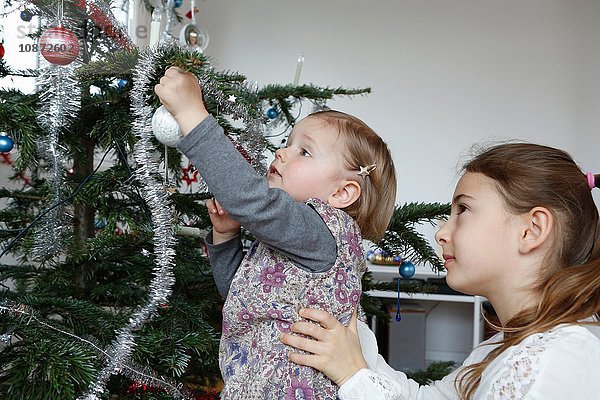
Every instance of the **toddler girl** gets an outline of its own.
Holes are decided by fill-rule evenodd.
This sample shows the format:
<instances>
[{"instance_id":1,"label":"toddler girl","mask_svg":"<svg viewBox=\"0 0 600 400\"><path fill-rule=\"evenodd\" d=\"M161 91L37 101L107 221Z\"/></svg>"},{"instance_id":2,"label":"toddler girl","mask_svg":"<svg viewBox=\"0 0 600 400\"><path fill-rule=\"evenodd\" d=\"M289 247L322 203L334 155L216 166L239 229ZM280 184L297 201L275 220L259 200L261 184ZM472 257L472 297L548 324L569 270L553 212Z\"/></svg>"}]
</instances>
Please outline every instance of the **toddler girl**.
<instances>
[{"instance_id":1,"label":"toddler girl","mask_svg":"<svg viewBox=\"0 0 600 400\"><path fill-rule=\"evenodd\" d=\"M220 292L226 297L220 348L220 366L225 384L221 397L225 399L337 399L337 387L321 372L289 362L287 355L288 347L279 341L281 332L290 332L291 324L300 319L297 309L308 306L330 311L342 324L347 324L361 297L361 277L365 269L362 237L376 241L383 236L394 209L396 186L394 165L387 146L369 127L357 118L335 111L320 112L304 118L292 130L286 147L278 150L265 178L257 175L226 137L214 118L210 117L203 104L201 90L195 77L176 68L170 68L154 90L178 122L185 136L178 146L200 172L216 200L207 203L214 228L207 238L212 269ZM240 224L257 238L246 255L241 252Z\"/></svg>"}]
</instances>

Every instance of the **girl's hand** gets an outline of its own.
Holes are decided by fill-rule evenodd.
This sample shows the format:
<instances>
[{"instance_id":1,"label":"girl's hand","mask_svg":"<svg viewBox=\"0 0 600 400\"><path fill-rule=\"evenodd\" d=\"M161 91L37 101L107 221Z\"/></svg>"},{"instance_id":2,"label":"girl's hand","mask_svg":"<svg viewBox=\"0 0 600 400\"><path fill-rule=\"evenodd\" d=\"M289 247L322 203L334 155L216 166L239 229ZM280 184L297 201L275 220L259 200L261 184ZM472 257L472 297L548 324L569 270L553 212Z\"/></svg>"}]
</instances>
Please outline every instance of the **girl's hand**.
<instances>
[{"instance_id":1,"label":"girl's hand","mask_svg":"<svg viewBox=\"0 0 600 400\"><path fill-rule=\"evenodd\" d=\"M283 333L280 340L288 345L313 354L302 354L291 352L287 355L291 361L298 364L312 367L324 373L340 387L357 372L361 369L368 367L363 357L357 332L357 314L355 309L348 327L343 326L335 317L325 311L313 309L304 309L300 311L300 317L320 323L317 325L309 322L301 321L295 323L291 326L291 331L308 336L309 338Z\"/></svg>"},{"instance_id":2,"label":"girl's hand","mask_svg":"<svg viewBox=\"0 0 600 400\"><path fill-rule=\"evenodd\" d=\"M203 101L202 92L197 79L193 74L184 72L180 69L176 67L170 67L166 71L164 76L160 79L160 83L156 85L154 89L161 102L178 122L183 133L186 134L209 115L204 105Z\"/></svg>"},{"instance_id":3,"label":"girl's hand","mask_svg":"<svg viewBox=\"0 0 600 400\"><path fill-rule=\"evenodd\" d=\"M206 204L213 227L213 244L220 244L233 238L239 234L240 230L240 224L233 220L215 199L208 199Z\"/></svg>"}]
</instances>

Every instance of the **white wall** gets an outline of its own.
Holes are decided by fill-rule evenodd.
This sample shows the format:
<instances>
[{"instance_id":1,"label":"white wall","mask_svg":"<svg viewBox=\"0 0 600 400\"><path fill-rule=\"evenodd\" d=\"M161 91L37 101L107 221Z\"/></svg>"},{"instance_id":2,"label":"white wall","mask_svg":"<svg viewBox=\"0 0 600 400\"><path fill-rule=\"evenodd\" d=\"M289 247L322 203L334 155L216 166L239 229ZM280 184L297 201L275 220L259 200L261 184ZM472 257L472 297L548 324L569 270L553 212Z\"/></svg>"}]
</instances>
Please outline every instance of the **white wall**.
<instances>
[{"instance_id":1,"label":"white wall","mask_svg":"<svg viewBox=\"0 0 600 400\"><path fill-rule=\"evenodd\" d=\"M370 2L354 0L306 0L302 1L262 0L205 0L198 2L198 22L210 33L210 43L205 53L211 57L216 68L240 71L260 84L292 82L299 52L305 55L301 83L350 87L371 87L373 91L369 96L331 101L330 106L357 115L373 127L391 146L399 176L398 201L449 201L455 181L458 156L473 143L496 138L517 138L566 148L586 168L600 171L596 153L600 147L600 23L600 0L381 0Z\"/></svg>"}]
</instances>

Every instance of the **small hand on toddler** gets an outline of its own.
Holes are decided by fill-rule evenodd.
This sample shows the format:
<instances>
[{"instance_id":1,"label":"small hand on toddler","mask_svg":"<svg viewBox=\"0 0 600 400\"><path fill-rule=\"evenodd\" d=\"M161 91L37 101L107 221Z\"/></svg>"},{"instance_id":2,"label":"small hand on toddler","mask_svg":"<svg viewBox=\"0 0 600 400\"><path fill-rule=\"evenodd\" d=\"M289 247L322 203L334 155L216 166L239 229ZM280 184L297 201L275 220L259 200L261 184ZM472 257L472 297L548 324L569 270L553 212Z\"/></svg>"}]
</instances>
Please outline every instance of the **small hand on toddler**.
<instances>
[{"instance_id":1,"label":"small hand on toddler","mask_svg":"<svg viewBox=\"0 0 600 400\"><path fill-rule=\"evenodd\" d=\"M214 199L208 199L206 204L213 227L213 244L218 244L231 239L239 234L240 228L240 224L233 220L217 201Z\"/></svg>"},{"instance_id":2,"label":"small hand on toddler","mask_svg":"<svg viewBox=\"0 0 600 400\"><path fill-rule=\"evenodd\" d=\"M156 85L154 89L161 102L173 116L177 120L184 135L188 133L197 125L209 115L204 105L202 92L197 79L193 74L183 71L177 67L170 67L166 71L164 76L160 79L160 83Z\"/></svg>"},{"instance_id":3,"label":"small hand on toddler","mask_svg":"<svg viewBox=\"0 0 600 400\"><path fill-rule=\"evenodd\" d=\"M361 350L357 324L357 310L355 310L347 328L343 325L332 315L325 311L316 309L302 309L299 313L303 320L294 323L291 328L293 332L301 335L295 335L287 333L282 333L280 339L283 343L306 352L306 353L289 352L288 357L292 362L320 370L340 387L346 382L358 371L363 368L368 368ZM339 349L346 350L340 353ZM318 322L317 324L308 321Z\"/></svg>"}]
</instances>

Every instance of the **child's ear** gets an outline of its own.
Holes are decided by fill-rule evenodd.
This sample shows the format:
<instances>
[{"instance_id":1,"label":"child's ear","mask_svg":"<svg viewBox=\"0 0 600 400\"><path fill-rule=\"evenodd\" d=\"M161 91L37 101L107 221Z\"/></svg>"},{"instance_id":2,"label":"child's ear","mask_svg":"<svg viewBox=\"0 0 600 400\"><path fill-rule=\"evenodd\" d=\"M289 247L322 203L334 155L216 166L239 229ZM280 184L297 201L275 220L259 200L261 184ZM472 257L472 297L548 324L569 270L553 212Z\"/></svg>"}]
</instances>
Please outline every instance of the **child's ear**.
<instances>
[{"instance_id":1,"label":"child's ear","mask_svg":"<svg viewBox=\"0 0 600 400\"><path fill-rule=\"evenodd\" d=\"M328 204L334 207L339 209L343 209L351 205L360 197L361 193L361 188L359 183L355 181L343 181L336 192L332 194L328 200Z\"/></svg>"},{"instance_id":2,"label":"child's ear","mask_svg":"<svg viewBox=\"0 0 600 400\"><path fill-rule=\"evenodd\" d=\"M519 249L522 254L527 254L547 243L553 230L554 219L552 214L547 208L541 207L535 207L528 212L522 215L523 226L519 244Z\"/></svg>"}]
</instances>

